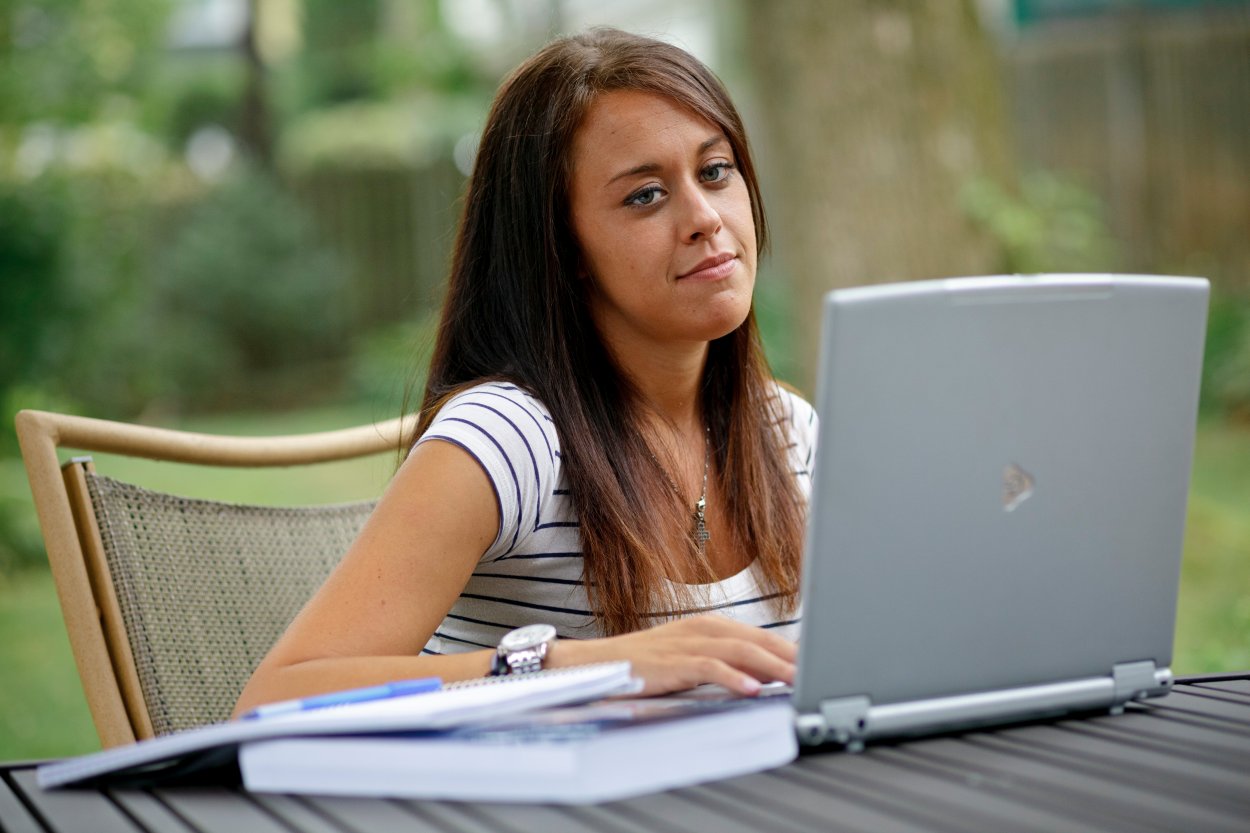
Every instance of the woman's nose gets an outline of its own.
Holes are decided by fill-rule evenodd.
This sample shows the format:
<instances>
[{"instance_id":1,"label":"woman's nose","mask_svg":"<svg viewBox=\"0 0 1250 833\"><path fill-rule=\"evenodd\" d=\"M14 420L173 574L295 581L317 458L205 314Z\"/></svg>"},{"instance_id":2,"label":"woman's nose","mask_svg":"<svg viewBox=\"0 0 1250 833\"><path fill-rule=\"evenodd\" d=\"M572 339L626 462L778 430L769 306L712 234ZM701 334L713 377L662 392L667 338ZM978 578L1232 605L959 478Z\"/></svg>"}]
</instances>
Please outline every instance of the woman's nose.
<instances>
[{"instance_id":1,"label":"woman's nose","mask_svg":"<svg viewBox=\"0 0 1250 833\"><path fill-rule=\"evenodd\" d=\"M709 199L707 193L701 188L692 185L684 201L686 207L685 224L686 222L685 238L691 242L715 235L722 227L721 216Z\"/></svg>"}]
</instances>

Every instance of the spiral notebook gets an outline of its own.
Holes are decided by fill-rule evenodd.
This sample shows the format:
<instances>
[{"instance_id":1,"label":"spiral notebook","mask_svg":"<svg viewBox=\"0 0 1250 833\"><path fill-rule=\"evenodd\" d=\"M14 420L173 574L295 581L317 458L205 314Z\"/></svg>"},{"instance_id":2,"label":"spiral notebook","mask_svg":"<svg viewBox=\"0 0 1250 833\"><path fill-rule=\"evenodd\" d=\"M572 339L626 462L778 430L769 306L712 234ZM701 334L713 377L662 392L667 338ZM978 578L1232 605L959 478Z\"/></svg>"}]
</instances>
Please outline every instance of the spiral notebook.
<instances>
[{"instance_id":1,"label":"spiral notebook","mask_svg":"<svg viewBox=\"0 0 1250 833\"><path fill-rule=\"evenodd\" d=\"M238 780L237 755L241 744L275 738L444 730L549 707L586 702L637 690L628 662L613 662L546 671L527 675L490 678L449 684L437 691L249 720L239 720L199 727L38 767L38 784L45 788L87 783L134 787Z\"/></svg>"}]
</instances>

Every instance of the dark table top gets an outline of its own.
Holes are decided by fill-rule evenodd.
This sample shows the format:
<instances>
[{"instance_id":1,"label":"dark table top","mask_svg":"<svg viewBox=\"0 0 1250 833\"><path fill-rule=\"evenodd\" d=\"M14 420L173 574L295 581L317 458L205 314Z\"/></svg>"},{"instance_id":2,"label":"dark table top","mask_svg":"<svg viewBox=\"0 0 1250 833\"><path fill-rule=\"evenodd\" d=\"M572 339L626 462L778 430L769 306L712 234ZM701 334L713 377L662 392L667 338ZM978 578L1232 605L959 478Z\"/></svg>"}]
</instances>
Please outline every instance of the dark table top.
<instances>
[{"instance_id":1,"label":"dark table top","mask_svg":"<svg viewBox=\"0 0 1250 833\"><path fill-rule=\"evenodd\" d=\"M33 763L0 766L0 829L6 833L89 831L93 833L190 833L324 833L406 831L524 831L634 833L641 831L863 831L1072 830L1250 831L1250 673L1183 678L1167 697L1129 706L1122 716L1100 715L873 746L861 754L819 751L777 770L609 804L575 807L254 795L231 789L82 790L42 791L36 785Z\"/></svg>"}]
</instances>

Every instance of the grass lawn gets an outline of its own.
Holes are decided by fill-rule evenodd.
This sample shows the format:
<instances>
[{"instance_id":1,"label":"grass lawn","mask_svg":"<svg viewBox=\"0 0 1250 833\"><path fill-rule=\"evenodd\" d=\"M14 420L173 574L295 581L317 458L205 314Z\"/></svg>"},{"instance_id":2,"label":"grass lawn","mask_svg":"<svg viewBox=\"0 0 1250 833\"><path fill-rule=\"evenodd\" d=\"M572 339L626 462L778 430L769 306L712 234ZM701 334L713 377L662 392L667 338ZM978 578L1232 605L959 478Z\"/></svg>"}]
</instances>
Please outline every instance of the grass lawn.
<instances>
[{"instance_id":1,"label":"grass lawn","mask_svg":"<svg viewBox=\"0 0 1250 833\"><path fill-rule=\"evenodd\" d=\"M1179 674L1250 669L1250 429L1204 421L1198 432L1182 577L1173 669ZM49 573L37 569L0 581L0 744L0 760L61 756L99 748L77 676ZM392 454L353 463L328 465L294 478L288 473L223 472L210 478L189 467L118 460L96 455L99 470L170 492L251 502L293 504L374 496L380 492L396 462ZM333 410L286 416L198 420L184 427L211 432L264 435L328 429L364 423L379 416L361 411Z\"/></svg>"}]
</instances>

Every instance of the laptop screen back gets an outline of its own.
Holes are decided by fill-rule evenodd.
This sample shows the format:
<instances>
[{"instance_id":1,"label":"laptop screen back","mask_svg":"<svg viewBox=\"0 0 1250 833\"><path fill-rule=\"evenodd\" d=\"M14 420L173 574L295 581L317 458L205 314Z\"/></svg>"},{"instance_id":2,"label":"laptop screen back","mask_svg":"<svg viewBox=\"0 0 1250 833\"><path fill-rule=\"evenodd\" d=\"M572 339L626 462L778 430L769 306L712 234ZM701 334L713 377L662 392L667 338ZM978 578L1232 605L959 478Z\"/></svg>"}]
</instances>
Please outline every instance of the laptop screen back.
<instances>
[{"instance_id":1,"label":"laptop screen back","mask_svg":"<svg viewBox=\"0 0 1250 833\"><path fill-rule=\"evenodd\" d=\"M812 712L824 698L863 695L882 704L1109 674L1115 663L1151 659L1160 667L1170 665L1180 560L1203 349L1208 286L1205 280L1104 275L958 279L834 291L825 300L817 409L821 420L804 564L802 637L795 706Z\"/></svg>"}]
</instances>

